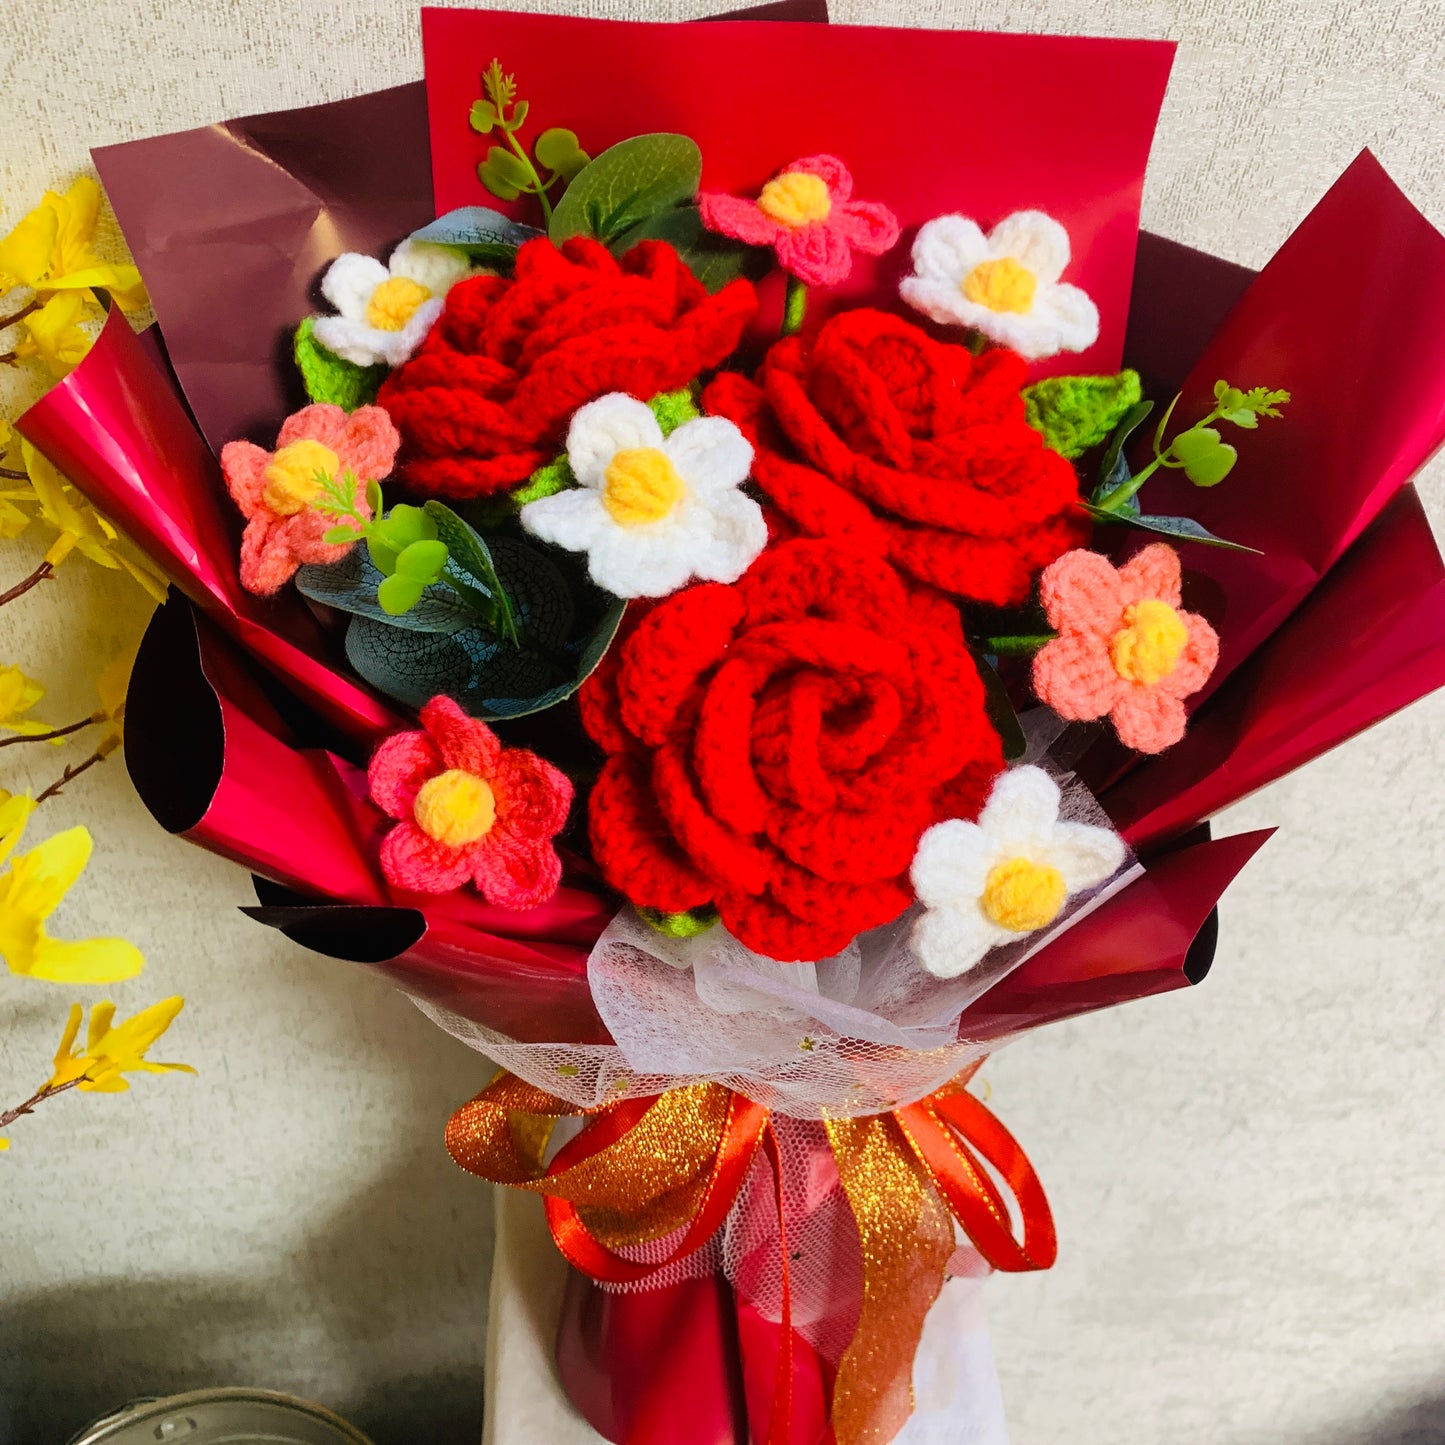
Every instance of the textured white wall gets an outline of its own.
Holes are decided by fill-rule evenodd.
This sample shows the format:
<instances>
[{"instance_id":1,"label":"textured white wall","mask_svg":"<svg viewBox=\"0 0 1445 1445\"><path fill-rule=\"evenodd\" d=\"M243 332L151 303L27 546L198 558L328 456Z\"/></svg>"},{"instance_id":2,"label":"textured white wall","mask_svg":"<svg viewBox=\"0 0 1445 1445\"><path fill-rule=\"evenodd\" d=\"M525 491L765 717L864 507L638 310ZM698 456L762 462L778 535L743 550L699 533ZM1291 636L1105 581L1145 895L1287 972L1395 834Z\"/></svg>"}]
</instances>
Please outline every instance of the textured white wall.
<instances>
[{"instance_id":1,"label":"textured white wall","mask_svg":"<svg viewBox=\"0 0 1445 1445\"><path fill-rule=\"evenodd\" d=\"M1227 829L1279 822L1284 830L1229 894L1216 969L1205 987L1043 1032L989 1066L995 1103L1048 1181L1063 1239L1062 1263L1045 1278L995 1281L989 1297L1016 1445L1420 1445L1445 1438L1445 1266L1441 1027L1445 1003L1445 705L1436 698L1232 812ZM477 1439L490 1233L489 1192L456 1172L439 1150L443 1117L482 1080L483 1066L373 977L308 955L234 913L250 892L242 872L162 835L113 763L46 808L52 824L90 823L98 855L64 922L73 931L121 931L147 947L148 972L113 992L124 1010L173 991L189 997L169 1054L198 1063L200 1078L144 1080L128 1098L69 1096L18 1127L0 1168L0 1441L50 1442L126 1394L231 1379L298 1389L351 1413L384 1444ZM840 21L1175 37L1182 41L1145 196L1147 226L1258 266L1363 144L1368 143L1433 220L1445 223L1445 10L1430 0L909 0L834 0ZM87 146L378 88L421 73L413 4L262 0L8 0L0 12L0 225L85 164ZM128 588L75 562L58 582L0 613L0 655L52 680L56 718L88 708L87 676L144 618ZM28 1093L53 1048L66 998L59 991L0 976L0 1099ZM681 19L723 4L602 2L568 7L594 16ZM0 755L4 785L48 781L58 761L21 748ZM30 570L22 544L0 547L0 580ZM1438 466L1423 489L1439 529L1445 498Z\"/></svg>"}]
</instances>

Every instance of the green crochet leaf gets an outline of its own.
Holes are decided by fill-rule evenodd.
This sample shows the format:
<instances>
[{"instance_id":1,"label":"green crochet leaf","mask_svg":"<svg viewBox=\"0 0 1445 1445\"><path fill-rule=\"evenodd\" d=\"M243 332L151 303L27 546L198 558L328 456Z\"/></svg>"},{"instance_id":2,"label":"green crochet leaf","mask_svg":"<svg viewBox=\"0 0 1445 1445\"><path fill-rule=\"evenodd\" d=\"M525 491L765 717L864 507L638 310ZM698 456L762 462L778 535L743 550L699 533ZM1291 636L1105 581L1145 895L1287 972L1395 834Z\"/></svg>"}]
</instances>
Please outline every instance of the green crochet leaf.
<instances>
[{"instance_id":1,"label":"green crochet leaf","mask_svg":"<svg viewBox=\"0 0 1445 1445\"><path fill-rule=\"evenodd\" d=\"M477 206L454 209L412 234L411 240L448 246L464 252L474 261L486 265L510 267L520 246L527 241L543 234L540 230L513 220L490 208Z\"/></svg>"},{"instance_id":2,"label":"green crochet leaf","mask_svg":"<svg viewBox=\"0 0 1445 1445\"><path fill-rule=\"evenodd\" d=\"M1127 413L1141 401L1141 380L1135 371L1127 369L1113 376L1069 376L1046 378L1023 391L1028 424L1041 433L1047 446L1071 460L1106 441Z\"/></svg>"},{"instance_id":3,"label":"green crochet leaf","mask_svg":"<svg viewBox=\"0 0 1445 1445\"><path fill-rule=\"evenodd\" d=\"M709 904L684 912L664 913L652 908L638 908L638 915L647 925L664 936L680 939L697 937L713 928L719 922L719 914L716 908Z\"/></svg>"},{"instance_id":4,"label":"green crochet leaf","mask_svg":"<svg viewBox=\"0 0 1445 1445\"><path fill-rule=\"evenodd\" d=\"M609 243L648 218L694 199L701 176L701 153L695 142L683 135L661 133L633 137L606 150L577 173L553 211L548 233L555 244L581 234Z\"/></svg>"},{"instance_id":5,"label":"green crochet leaf","mask_svg":"<svg viewBox=\"0 0 1445 1445\"><path fill-rule=\"evenodd\" d=\"M379 388L387 373L386 365L360 367L337 356L316 342L313 335L315 318L307 317L296 330L293 347L293 357L302 377L307 396L312 402L335 404L350 412L374 402Z\"/></svg>"}]
</instances>

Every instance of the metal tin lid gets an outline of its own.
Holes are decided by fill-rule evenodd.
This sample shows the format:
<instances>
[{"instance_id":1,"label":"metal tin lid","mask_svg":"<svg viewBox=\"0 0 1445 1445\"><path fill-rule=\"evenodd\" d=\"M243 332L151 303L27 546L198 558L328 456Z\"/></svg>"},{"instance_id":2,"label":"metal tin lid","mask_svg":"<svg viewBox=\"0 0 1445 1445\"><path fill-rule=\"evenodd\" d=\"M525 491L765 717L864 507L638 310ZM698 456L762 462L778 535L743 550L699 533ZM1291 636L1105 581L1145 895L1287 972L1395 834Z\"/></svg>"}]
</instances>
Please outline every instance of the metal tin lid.
<instances>
[{"instance_id":1,"label":"metal tin lid","mask_svg":"<svg viewBox=\"0 0 1445 1445\"><path fill-rule=\"evenodd\" d=\"M197 1391L160 1399L138 1400L83 1430L69 1445L215 1445L373 1445L361 1432L323 1407L281 1393L254 1389L223 1388Z\"/></svg>"}]
</instances>

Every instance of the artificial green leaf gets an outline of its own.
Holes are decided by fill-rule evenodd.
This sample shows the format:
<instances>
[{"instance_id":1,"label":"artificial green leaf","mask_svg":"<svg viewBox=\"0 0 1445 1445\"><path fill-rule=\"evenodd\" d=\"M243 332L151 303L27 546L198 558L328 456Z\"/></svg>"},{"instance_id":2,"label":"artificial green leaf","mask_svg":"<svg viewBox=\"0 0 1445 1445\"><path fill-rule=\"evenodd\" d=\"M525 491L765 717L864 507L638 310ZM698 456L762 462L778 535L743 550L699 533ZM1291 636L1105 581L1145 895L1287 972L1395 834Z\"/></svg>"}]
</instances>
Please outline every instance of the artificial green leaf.
<instances>
[{"instance_id":1,"label":"artificial green leaf","mask_svg":"<svg viewBox=\"0 0 1445 1445\"><path fill-rule=\"evenodd\" d=\"M543 234L540 230L513 220L488 207L468 206L451 211L412 234L412 240L449 246L465 253L471 259L485 264L510 266L518 248L527 241Z\"/></svg>"},{"instance_id":2,"label":"artificial green leaf","mask_svg":"<svg viewBox=\"0 0 1445 1445\"><path fill-rule=\"evenodd\" d=\"M1127 441L1153 410L1153 401L1141 400L1126 411L1114 432L1100 465L1099 482L1091 499L1096 503L1131 477L1123 452Z\"/></svg>"},{"instance_id":3,"label":"artificial green leaf","mask_svg":"<svg viewBox=\"0 0 1445 1445\"><path fill-rule=\"evenodd\" d=\"M515 131L521 128L529 112L529 102L524 100L518 102L515 106L511 117L505 124L508 130Z\"/></svg>"},{"instance_id":4,"label":"artificial green leaf","mask_svg":"<svg viewBox=\"0 0 1445 1445\"><path fill-rule=\"evenodd\" d=\"M373 402L388 369L384 364L367 367L357 366L332 353L315 341L313 334L315 318L306 317L297 329L293 345L293 358L301 375L308 398L314 402L338 405L348 412Z\"/></svg>"},{"instance_id":5,"label":"artificial green leaf","mask_svg":"<svg viewBox=\"0 0 1445 1445\"><path fill-rule=\"evenodd\" d=\"M1260 555L1259 550L1216 536L1192 518L1142 514L1135 512L1107 512L1089 503L1083 503L1085 510L1098 521L1128 525L1150 532L1221 548Z\"/></svg>"},{"instance_id":6,"label":"artificial green leaf","mask_svg":"<svg viewBox=\"0 0 1445 1445\"><path fill-rule=\"evenodd\" d=\"M1237 460L1237 449L1221 440L1220 434L1214 427L1196 427L1175 437L1169 449L1173 456L1181 463L1189 480L1199 487L1212 487L1222 481L1231 471Z\"/></svg>"},{"instance_id":7,"label":"artificial green leaf","mask_svg":"<svg viewBox=\"0 0 1445 1445\"><path fill-rule=\"evenodd\" d=\"M982 642L988 653L997 656L1031 656L1040 650L1049 642L1055 640L1057 633L1041 633L1039 634L1013 634L986 637Z\"/></svg>"},{"instance_id":8,"label":"artificial green leaf","mask_svg":"<svg viewBox=\"0 0 1445 1445\"><path fill-rule=\"evenodd\" d=\"M322 536L321 541L328 545L340 545L352 543L358 540L358 533L354 528L343 526L328 529Z\"/></svg>"},{"instance_id":9,"label":"artificial green leaf","mask_svg":"<svg viewBox=\"0 0 1445 1445\"><path fill-rule=\"evenodd\" d=\"M380 481L373 479L366 483L365 496L367 505L374 517L380 517L383 511L383 495Z\"/></svg>"},{"instance_id":10,"label":"artificial green leaf","mask_svg":"<svg viewBox=\"0 0 1445 1445\"><path fill-rule=\"evenodd\" d=\"M647 218L695 198L701 174L701 154L695 142L686 136L663 133L634 137L604 151L577 174L553 211L548 233L556 244L576 235L590 235L607 243Z\"/></svg>"},{"instance_id":11,"label":"artificial green leaf","mask_svg":"<svg viewBox=\"0 0 1445 1445\"><path fill-rule=\"evenodd\" d=\"M439 501L431 500L425 504L426 514L440 540L444 542L455 565L478 582L492 600L494 611L490 622L497 636L515 644L518 639L516 620L507 590L498 576L494 557L485 540L458 515Z\"/></svg>"},{"instance_id":12,"label":"artificial green leaf","mask_svg":"<svg viewBox=\"0 0 1445 1445\"><path fill-rule=\"evenodd\" d=\"M509 201L517 198L521 193L521 188L510 181L491 164L491 157L499 152L494 148L489 153L488 159L479 165L477 174L485 188L499 199Z\"/></svg>"},{"instance_id":13,"label":"artificial green leaf","mask_svg":"<svg viewBox=\"0 0 1445 1445\"><path fill-rule=\"evenodd\" d=\"M974 660L984 686L986 715L1001 739L1005 761L1013 761L1023 756L1027 749L1027 741L1006 687L989 659L978 652L973 652Z\"/></svg>"},{"instance_id":14,"label":"artificial green leaf","mask_svg":"<svg viewBox=\"0 0 1445 1445\"><path fill-rule=\"evenodd\" d=\"M378 599L379 588L387 579L370 561L363 549L355 549L340 562L328 565L312 564L299 568L295 578L298 590L310 600L341 611L388 622L392 625L425 632L453 633L476 627L479 616L455 590L439 582L425 588L419 602L404 614L396 617L384 611Z\"/></svg>"},{"instance_id":15,"label":"artificial green leaf","mask_svg":"<svg viewBox=\"0 0 1445 1445\"><path fill-rule=\"evenodd\" d=\"M773 255L771 249L746 246L705 229L696 205L683 205L660 211L632 226L608 242L610 251L619 258L641 241L651 239L663 240L672 245L696 277L712 293L741 275L756 281L771 267Z\"/></svg>"},{"instance_id":16,"label":"artificial green leaf","mask_svg":"<svg viewBox=\"0 0 1445 1445\"><path fill-rule=\"evenodd\" d=\"M580 147L576 134L570 130L562 128L553 128L541 133L534 148L534 153L538 162L570 183L590 161L591 157Z\"/></svg>"},{"instance_id":17,"label":"artificial green leaf","mask_svg":"<svg viewBox=\"0 0 1445 1445\"><path fill-rule=\"evenodd\" d=\"M396 616L406 613L420 601L425 584L419 579L398 574L386 577L378 586L377 599L383 611L392 616Z\"/></svg>"},{"instance_id":18,"label":"artificial green leaf","mask_svg":"<svg viewBox=\"0 0 1445 1445\"><path fill-rule=\"evenodd\" d=\"M1126 369L1113 376L1094 375L1050 377L1026 388L1023 393L1028 424L1042 434L1046 445L1067 458L1075 458L1108 439L1125 415L1142 400L1139 373Z\"/></svg>"},{"instance_id":19,"label":"artificial green leaf","mask_svg":"<svg viewBox=\"0 0 1445 1445\"><path fill-rule=\"evenodd\" d=\"M434 539L428 540L424 539L410 543L396 556L395 575L416 581L424 585L437 579L448 558L448 550L445 543Z\"/></svg>"},{"instance_id":20,"label":"artificial green leaf","mask_svg":"<svg viewBox=\"0 0 1445 1445\"><path fill-rule=\"evenodd\" d=\"M480 99L473 103L469 116L469 123L473 130L484 135L490 133L497 121L496 107L489 101Z\"/></svg>"},{"instance_id":21,"label":"artificial green leaf","mask_svg":"<svg viewBox=\"0 0 1445 1445\"><path fill-rule=\"evenodd\" d=\"M488 168L507 183L520 191L524 189L531 183L532 177L526 165L510 150L494 145L488 151L485 163Z\"/></svg>"}]
</instances>

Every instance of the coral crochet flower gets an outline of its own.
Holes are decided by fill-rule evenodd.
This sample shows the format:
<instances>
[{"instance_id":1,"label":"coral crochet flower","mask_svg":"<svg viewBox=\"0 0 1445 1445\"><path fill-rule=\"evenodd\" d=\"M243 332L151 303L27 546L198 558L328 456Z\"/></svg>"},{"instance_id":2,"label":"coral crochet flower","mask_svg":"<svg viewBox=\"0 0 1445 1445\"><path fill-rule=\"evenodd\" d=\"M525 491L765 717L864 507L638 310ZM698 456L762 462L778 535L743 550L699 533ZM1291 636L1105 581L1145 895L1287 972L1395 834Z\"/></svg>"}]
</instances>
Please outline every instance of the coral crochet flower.
<instances>
[{"instance_id":1,"label":"coral crochet flower","mask_svg":"<svg viewBox=\"0 0 1445 1445\"><path fill-rule=\"evenodd\" d=\"M665 438L651 408L632 397L614 393L582 407L573 418L568 435L568 459L579 486L526 504L519 515L524 528L544 541L588 554L590 576L597 585L619 597L665 596L694 578L729 583L737 580L767 543L767 530L760 506L738 490L749 474L753 450L736 426L723 418L699 417L680 425Z\"/></svg>"},{"instance_id":2,"label":"coral crochet flower","mask_svg":"<svg viewBox=\"0 0 1445 1445\"><path fill-rule=\"evenodd\" d=\"M1178 554L1165 543L1147 545L1119 570L1098 554L1081 549L1066 554L1044 570L1040 590L1049 621L1060 635L1035 655L1033 683L1038 697L1062 717L1087 721L1109 715L1123 744L1143 753L1158 753L1182 738L1186 724L1185 698L1199 690L1211 675L1218 658L1218 637L1206 619L1181 609L1181 572Z\"/></svg>"},{"instance_id":3,"label":"coral crochet flower","mask_svg":"<svg viewBox=\"0 0 1445 1445\"><path fill-rule=\"evenodd\" d=\"M623 392L643 401L687 385L731 354L757 306L752 284L736 279L711 296L668 244L640 242L619 262L597 241L576 237L559 248L541 237L519 248L512 279L484 275L464 281L449 293L444 313L416 356L387 379L379 396L405 440L402 473L409 484L423 493L465 498L511 489L560 453L573 412L608 393Z\"/></svg>"},{"instance_id":4,"label":"coral crochet flower","mask_svg":"<svg viewBox=\"0 0 1445 1445\"><path fill-rule=\"evenodd\" d=\"M612 649L581 691L583 724L609 756L588 803L594 857L609 882L638 906L673 914L714 902L726 927L748 947L784 961L830 957L861 931L895 919L912 901L907 875L920 834L943 817L973 817L1002 761L1000 742L985 713L984 692L955 608L936 593L912 587L878 556L824 540L791 541L765 552L736 585L697 584L652 607Z\"/></svg>"},{"instance_id":5,"label":"coral crochet flower","mask_svg":"<svg viewBox=\"0 0 1445 1445\"><path fill-rule=\"evenodd\" d=\"M974 359L963 346L941 343L899 317L863 308L830 318L814 335L786 337L773 346L754 379L722 374L705 390L704 408L735 421L756 447L753 476L783 518L775 530L841 538L883 554L914 577L960 597L996 605L1018 603L1028 596L1038 568L1087 538L1089 522L1077 504L1077 479L1068 461L1049 449L1027 421L1021 393L1026 366L1014 353L993 350Z\"/></svg>"},{"instance_id":6,"label":"coral crochet flower","mask_svg":"<svg viewBox=\"0 0 1445 1445\"><path fill-rule=\"evenodd\" d=\"M833 156L819 155L794 161L764 186L756 202L720 193L701 193L697 199L704 227L750 245L774 247L780 267L807 285L830 286L843 282L851 272L853 250L880 256L899 240L899 224L892 211L880 203L852 200L853 179L845 164Z\"/></svg>"},{"instance_id":7,"label":"coral crochet flower","mask_svg":"<svg viewBox=\"0 0 1445 1445\"><path fill-rule=\"evenodd\" d=\"M1099 336L1099 314L1092 300L1080 289L1059 280L1070 259L1069 237L1064 227L1041 211L1022 211L1008 216L986 236L974 221L955 215L939 217L921 227L913 247L915 274L901 282L900 293L906 302L940 324L967 326L1031 359L1042 359L1062 351L1077 352L1087 349Z\"/></svg>"},{"instance_id":8,"label":"coral crochet flower","mask_svg":"<svg viewBox=\"0 0 1445 1445\"><path fill-rule=\"evenodd\" d=\"M1060 790L1043 769L1022 765L999 776L976 823L955 818L938 824L923 834L910 874L925 911L913 928L912 943L923 965L937 977L955 977L979 961L989 949L1053 924L1071 895L1097 887L1118 870L1126 854L1120 837L1107 828L1059 820Z\"/></svg>"},{"instance_id":9,"label":"coral crochet flower","mask_svg":"<svg viewBox=\"0 0 1445 1445\"><path fill-rule=\"evenodd\" d=\"M465 255L449 247L408 240L394 250L386 267L372 257L355 253L341 254L329 267L321 283L322 294L340 314L316 319L313 332L316 342L352 364L399 366L413 355L441 313L447 292L474 269Z\"/></svg>"},{"instance_id":10,"label":"coral crochet flower","mask_svg":"<svg viewBox=\"0 0 1445 1445\"><path fill-rule=\"evenodd\" d=\"M452 699L439 695L421 709L422 730L397 733L380 744L369 766L371 799L398 823L381 842L381 864L386 878L399 889L436 894L451 892L471 880L490 903L517 910L536 907L554 896L561 879L561 863L552 841L565 823L573 792L569 778L532 751L504 747L488 725L471 717Z\"/></svg>"},{"instance_id":11,"label":"coral crochet flower","mask_svg":"<svg viewBox=\"0 0 1445 1445\"><path fill-rule=\"evenodd\" d=\"M347 554L352 543L328 544L321 539L337 522L311 505L322 493L322 482L348 470L356 479L356 504L363 515L371 515L365 500L366 483L388 476L401 440L384 409L370 405L348 414L337 405L312 404L291 415L282 426L274 452L241 440L223 446L220 461L228 490L246 519L240 558L240 578L246 589L261 595L274 595L303 564L337 562Z\"/></svg>"}]
</instances>

